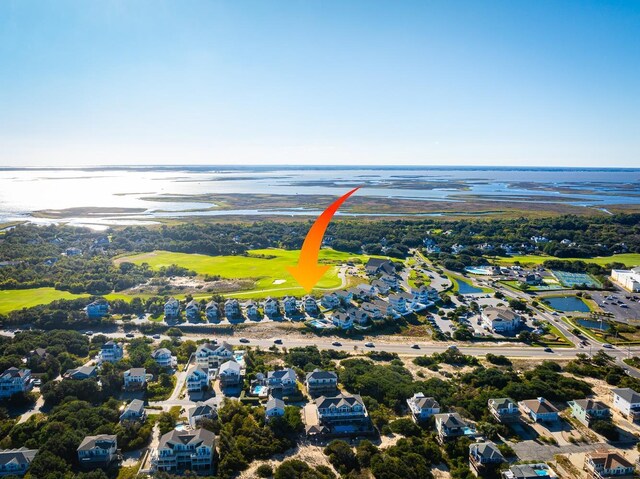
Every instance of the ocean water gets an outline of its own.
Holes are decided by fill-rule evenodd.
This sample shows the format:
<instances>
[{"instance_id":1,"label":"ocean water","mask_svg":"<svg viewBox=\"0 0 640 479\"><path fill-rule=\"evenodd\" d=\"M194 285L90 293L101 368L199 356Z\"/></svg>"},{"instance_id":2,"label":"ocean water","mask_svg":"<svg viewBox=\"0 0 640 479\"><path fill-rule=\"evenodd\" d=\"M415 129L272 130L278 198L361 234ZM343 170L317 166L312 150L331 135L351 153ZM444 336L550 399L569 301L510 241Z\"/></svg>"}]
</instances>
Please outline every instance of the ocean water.
<instances>
[{"instance_id":1,"label":"ocean water","mask_svg":"<svg viewBox=\"0 0 640 479\"><path fill-rule=\"evenodd\" d=\"M193 198L197 195L218 194L319 195L339 196L353 186L362 186L359 196L457 202L472 201L478 197L501 201L536 201L606 209L607 205L640 203L640 169L499 168L487 167L352 167L239 167L223 166L159 167L122 167L59 169L0 169L0 223L18 220L26 220L38 223L60 222L104 228L110 225L147 224L163 218L232 215L318 215L319 209L286 208L275 210L259 209L217 210L214 203ZM106 208L110 214L89 214L85 211L68 211L63 221L39 217L38 210L68 210L74 208ZM167 200L167 196L181 201ZM438 216L436 212L424 216Z\"/></svg>"}]
</instances>

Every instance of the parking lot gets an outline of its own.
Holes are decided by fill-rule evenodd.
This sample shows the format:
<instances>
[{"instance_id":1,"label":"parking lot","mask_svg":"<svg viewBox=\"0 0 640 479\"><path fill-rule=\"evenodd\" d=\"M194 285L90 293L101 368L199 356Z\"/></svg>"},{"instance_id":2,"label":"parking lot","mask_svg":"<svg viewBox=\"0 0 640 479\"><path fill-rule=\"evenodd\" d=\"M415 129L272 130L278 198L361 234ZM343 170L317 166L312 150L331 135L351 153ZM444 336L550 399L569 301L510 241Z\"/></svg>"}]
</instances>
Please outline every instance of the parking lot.
<instances>
[{"instance_id":1,"label":"parking lot","mask_svg":"<svg viewBox=\"0 0 640 479\"><path fill-rule=\"evenodd\" d=\"M616 321L635 324L640 321L640 295L626 292L621 289L613 293L609 292L589 292L592 298L604 312L612 313ZM627 299L628 296L632 299Z\"/></svg>"}]
</instances>

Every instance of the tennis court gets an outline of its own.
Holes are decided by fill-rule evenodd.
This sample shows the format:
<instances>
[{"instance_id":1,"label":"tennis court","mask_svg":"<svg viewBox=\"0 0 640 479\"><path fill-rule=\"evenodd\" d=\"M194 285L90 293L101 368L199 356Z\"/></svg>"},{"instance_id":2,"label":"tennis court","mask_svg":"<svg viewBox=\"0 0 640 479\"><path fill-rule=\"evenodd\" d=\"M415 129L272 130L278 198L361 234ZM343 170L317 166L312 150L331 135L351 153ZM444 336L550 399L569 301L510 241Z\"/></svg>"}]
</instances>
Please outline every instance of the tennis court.
<instances>
[{"instance_id":1,"label":"tennis court","mask_svg":"<svg viewBox=\"0 0 640 479\"><path fill-rule=\"evenodd\" d=\"M600 282L590 275L585 273L577 273L561 271L557 271L553 270L552 273L562 285L566 287L571 288L584 285L587 287L596 288L601 288L602 286Z\"/></svg>"}]
</instances>

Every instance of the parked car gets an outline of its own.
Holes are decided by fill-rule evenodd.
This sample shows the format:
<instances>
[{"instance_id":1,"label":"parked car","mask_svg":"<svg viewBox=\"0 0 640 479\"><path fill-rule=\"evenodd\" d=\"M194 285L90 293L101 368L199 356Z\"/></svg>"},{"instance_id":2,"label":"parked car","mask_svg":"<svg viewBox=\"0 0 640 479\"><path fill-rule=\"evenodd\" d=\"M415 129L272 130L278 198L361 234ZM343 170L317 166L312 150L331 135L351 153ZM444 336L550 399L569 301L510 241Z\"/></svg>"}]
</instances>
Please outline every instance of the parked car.
<instances>
[{"instance_id":1,"label":"parked car","mask_svg":"<svg viewBox=\"0 0 640 479\"><path fill-rule=\"evenodd\" d=\"M87 332L86 330L85 335L90 336L91 336L95 333L94 332L90 330L88 331Z\"/></svg>"},{"instance_id":2,"label":"parked car","mask_svg":"<svg viewBox=\"0 0 640 479\"><path fill-rule=\"evenodd\" d=\"M279 338L276 339L275 338L273 342L276 344L282 344L283 342L283 340Z\"/></svg>"},{"instance_id":3,"label":"parked car","mask_svg":"<svg viewBox=\"0 0 640 479\"><path fill-rule=\"evenodd\" d=\"M338 341L334 341L333 343L332 341L332 346L338 347L343 346L341 345L343 344Z\"/></svg>"},{"instance_id":4,"label":"parked car","mask_svg":"<svg viewBox=\"0 0 640 479\"><path fill-rule=\"evenodd\" d=\"M411 348L416 349L420 349L420 346L417 344L413 344L411 347Z\"/></svg>"},{"instance_id":5,"label":"parked car","mask_svg":"<svg viewBox=\"0 0 640 479\"><path fill-rule=\"evenodd\" d=\"M128 332L130 333L126 333L125 336L127 338L134 338L134 333Z\"/></svg>"},{"instance_id":6,"label":"parked car","mask_svg":"<svg viewBox=\"0 0 640 479\"><path fill-rule=\"evenodd\" d=\"M158 334L155 334L152 336L154 340L155 338L156 340L161 338L162 337Z\"/></svg>"},{"instance_id":7,"label":"parked car","mask_svg":"<svg viewBox=\"0 0 640 479\"><path fill-rule=\"evenodd\" d=\"M365 347L372 348L376 347L375 346L374 343L370 342L366 342L368 343L365 343Z\"/></svg>"},{"instance_id":8,"label":"parked car","mask_svg":"<svg viewBox=\"0 0 640 479\"><path fill-rule=\"evenodd\" d=\"M240 337L239 342L244 343L248 343L250 342L249 339L245 338L241 338Z\"/></svg>"}]
</instances>

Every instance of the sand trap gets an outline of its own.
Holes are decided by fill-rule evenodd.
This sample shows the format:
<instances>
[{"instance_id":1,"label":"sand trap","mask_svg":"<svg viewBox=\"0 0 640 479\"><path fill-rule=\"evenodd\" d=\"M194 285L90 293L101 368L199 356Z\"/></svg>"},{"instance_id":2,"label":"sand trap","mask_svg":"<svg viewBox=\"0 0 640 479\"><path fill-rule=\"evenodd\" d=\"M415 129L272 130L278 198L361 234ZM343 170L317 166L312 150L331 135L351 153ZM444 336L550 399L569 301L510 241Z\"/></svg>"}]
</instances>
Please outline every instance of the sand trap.
<instances>
[{"instance_id":1,"label":"sand trap","mask_svg":"<svg viewBox=\"0 0 640 479\"><path fill-rule=\"evenodd\" d=\"M273 281L273 284L276 285L282 284L286 282L286 280L282 279L277 279Z\"/></svg>"}]
</instances>

